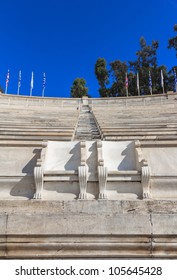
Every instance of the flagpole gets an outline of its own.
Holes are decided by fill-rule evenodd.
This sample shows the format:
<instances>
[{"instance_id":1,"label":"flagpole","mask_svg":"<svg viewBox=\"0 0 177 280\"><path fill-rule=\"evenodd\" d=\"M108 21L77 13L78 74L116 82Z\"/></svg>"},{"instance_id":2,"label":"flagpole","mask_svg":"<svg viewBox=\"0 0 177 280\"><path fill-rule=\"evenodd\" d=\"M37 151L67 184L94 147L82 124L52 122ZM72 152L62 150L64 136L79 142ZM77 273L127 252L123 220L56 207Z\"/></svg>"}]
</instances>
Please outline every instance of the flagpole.
<instances>
[{"instance_id":1,"label":"flagpole","mask_svg":"<svg viewBox=\"0 0 177 280\"><path fill-rule=\"evenodd\" d=\"M149 87L150 93L152 96L152 81L150 71L149 72Z\"/></svg>"},{"instance_id":2,"label":"flagpole","mask_svg":"<svg viewBox=\"0 0 177 280\"><path fill-rule=\"evenodd\" d=\"M17 90L17 94L18 96L20 92L21 82L21 71L20 69L19 74L18 86Z\"/></svg>"},{"instance_id":3,"label":"flagpole","mask_svg":"<svg viewBox=\"0 0 177 280\"><path fill-rule=\"evenodd\" d=\"M7 94L8 85L9 81L9 70L8 70L6 78L6 85L5 90L5 94Z\"/></svg>"},{"instance_id":4,"label":"flagpole","mask_svg":"<svg viewBox=\"0 0 177 280\"><path fill-rule=\"evenodd\" d=\"M30 91L30 96L32 96L33 84L33 73L32 71L31 78Z\"/></svg>"},{"instance_id":5,"label":"flagpole","mask_svg":"<svg viewBox=\"0 0 177 280\"><path fill-rule=\"evenodd\" d=\"M163 88L163 95L165 93L164 90L164 84L162 88Z\"/></svg>"},{"instance_id":6,"label":"flagpole","mask_svg":"<svg viewBox=\"0 0 177 280\"><path fill-rule=\"evenodd\" d=\"M32 96L32 87L30 87L30 96Z\"/></svg>"},{"instance_id":7,"label":"flagpole","mask_svg":"<svg viewBox=\"0 0 177 280\"><path fill-rule=\"evenodd\" d=\"M161 68L161 84L163 92L164 95L164 81L163 72Z\"/></svg>"},{"instance_id":8,"label":"flagpole","mask_svg":"<svg viewBox=\"0 0 177 280\"><path fill-rule=\"evenodd\" d=\"M175 83L175 91L177 94L177 78L175 69L174 67L174 71Z\"/></svg>"},{"instance_id":9,"label":"flagpole","mask_svg":"<svg viewBox=\"0 0 177 280\"><path fill-rule=\"evenodd\" d=\"M128 98L128 88L126 88L126 95Z\"/></svg>"},{"instance_id":10,"label":"flagpole","mask_svg":"<svg viewBox=\"0 0 177 280\"><path fill-rule=\"evenodd\" d=\"M126 91L126 95L128 98L128 79L127 74L126 72L125 83Z\"/></svg>"},{"instance_id":11,"label":"flagpole","mask_svg":"<svg viewBox=\"0 0 177 280\"><path fill-rule=\"evenodd\" d=\"M44 72L43 75L43 84L42 93L42 97L44 97L45 86L46 82L46 76Z\"/></svg>"},{"instance_id":12,"label":"flagpole","mask_svg":"<svg viewBox=\"0 0 177 280\"><path fill-rule=\"evenodd\" d=\"M7 94L7 85L6 83L5 94Z\"/></svg>"},{"instance_id":13,"label":"flagpole","mask_svg":"<svg viewBox=\"0 0 177 280\"><path fill-rule=\"evenodd\" d=\"M139 73L137 71L137 84L138 96L140 96L140 92L139 81Z\"/></svg>"}]
</instances>

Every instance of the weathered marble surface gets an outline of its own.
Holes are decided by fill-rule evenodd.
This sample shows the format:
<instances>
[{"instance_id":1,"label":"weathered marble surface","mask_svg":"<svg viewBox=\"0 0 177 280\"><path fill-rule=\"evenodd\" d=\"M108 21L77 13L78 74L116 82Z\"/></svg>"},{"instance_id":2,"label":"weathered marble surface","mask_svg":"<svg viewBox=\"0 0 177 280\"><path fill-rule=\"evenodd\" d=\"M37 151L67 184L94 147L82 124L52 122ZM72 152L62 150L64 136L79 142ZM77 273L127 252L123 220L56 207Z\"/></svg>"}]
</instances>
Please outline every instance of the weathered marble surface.
<instances>
[{"instance_id":1,"label":"weathered marble surface","mask_svg":"<svg viewBox=\"0 0 177 280\"><path fill-rule=\"evenodd\" d=\"M17 206L16 201L0 201L0 258L54 258L79 257L90 257L94 258L102 257L107 258L132 257L143 257L150 258L154 257L167 258L177 258L176 248L177 246L177 202L161 201L73 201L68 202L44 201L20 201Z\"/></svg>"}]
</instances>

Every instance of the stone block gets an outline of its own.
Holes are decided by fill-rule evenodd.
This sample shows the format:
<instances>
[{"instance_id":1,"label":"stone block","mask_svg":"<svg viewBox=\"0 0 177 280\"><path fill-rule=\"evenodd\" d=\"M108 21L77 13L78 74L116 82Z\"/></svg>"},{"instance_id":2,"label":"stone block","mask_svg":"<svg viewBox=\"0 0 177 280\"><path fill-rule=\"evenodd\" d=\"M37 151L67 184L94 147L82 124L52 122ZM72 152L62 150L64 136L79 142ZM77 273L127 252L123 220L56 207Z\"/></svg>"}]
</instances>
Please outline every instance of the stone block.
<instances>
[{"instance_id":1,"label":"stone block","mask_svg":"<svg viewBox=\"0 0 177 280\"><path fill-rule=\"evenodd\" d=\"M151 215L152 231L153 235L168 235L170 236L177 235L177 214L153 214Z\"/></svg>"},{"instance_id":2,"label":"stone block","mask_svg":"<svg viewBox=\"0 0 177 280\"><path fill-rule=\"evenodd\" d=\"M37 215L29 214L17 215L13 214L8 217L7 234L27 234L29 235L45 233L46 234L58 234L63 235L67 234L86 235L93 235L91 234L100 235L108 234L127 235L132 234L145 235L150 234L150 229L149 216L147 215L126 214L122 215L114 215L110 214L102 215L93 215L83 214L78 215L71 214L63 215L47 214L43 215L41 214Z\"/></svg>"}]
</instances>

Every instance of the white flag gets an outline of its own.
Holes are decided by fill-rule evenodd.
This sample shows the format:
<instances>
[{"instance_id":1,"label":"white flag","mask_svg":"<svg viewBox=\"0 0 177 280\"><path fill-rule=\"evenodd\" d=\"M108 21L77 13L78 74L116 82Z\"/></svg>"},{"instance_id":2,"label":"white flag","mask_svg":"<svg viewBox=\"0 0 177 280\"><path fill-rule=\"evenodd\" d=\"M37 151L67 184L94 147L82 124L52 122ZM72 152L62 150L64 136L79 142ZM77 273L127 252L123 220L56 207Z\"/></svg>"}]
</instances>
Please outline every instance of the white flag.
<instances>
[{"instance_id":1,"label":"white flag","mask_svg":"<svg viewBox=\"0 0 177 280\"><path fill-rule=\"evenodd\" d=\"M164 82L163 71L161 69L161 83L162 89L164 86Z\"/></svg>"},{"instance_id":2,"label":"white flag","mask_svg":"<svg viewBox=\"0 0 177 280\"><path fill-rule=\"evenodd\" d=\"M44 93L46 85L46 75L47 74L43 73L43 79L42 92L42 97L44 97Z\"/></svg>"},{"instance_id":3,"label":"white flag","mask_svg":"<svg viewBox=\"0 0 177 280\"><path fill-rule=\"evenodd\" d=\"M6 85L8 86L10 75L10 71L8 70L6 78Z\"/></svg>"},{"instance_id":4,"label":"white flag","mask_svg":"<svg viewBox=\"0 0 177 280\"><path fill-rule=\"evenodd\" d=\"M17 93L19 96L21 84L21 69L19 72L18 84Z\"/></svg>"},{"instance_id":5,"label":"white flag","mask_svg":"<svg viewBox=\"0 0 177 280\"><path fill-rule=\"evenodd\" d=\"M20 69L19 74L18 87L21 87L21 71Z\"/></svg>"},{"instance_id":6,"label":"white flag","mask_svg":"<svg viewBox=\"0 0 177 280\"><path fill-rule=\"evenodd\" d=\"M30 91L30 96L32 96L33 84L33 73L32 71L31 78Z\"/></svg>"},{"instance_id":7,"label":"white flag","mask_svg":"<svg viewBox=\"0 0 177 280\"><path fill-rule=\"evenodd\" d=\"M7 94L7 92L9 81L10 75L10 71L8 70L6 78L6 85L5 94Z\"/></svg>"},{"instance_id":8,"label":"white flag","mask_svg":"<svg viewBox=\"0 0 177 280\"><path fill-rule=\"evenodd\" d=\"M46 83L46 75L47 74L43 73L43 89L45 89Z\"/></svg>"},{"instance_id":9,"label":"white flag","mask_svg":"<svg viewBox=\"0 0 177 280\"><path fill-rule=\"evenodd\" d=\"M33 81L34 83L33 78L33 73L32 71L31 80L31 89L33 89Z\"/></svg>"}]
</instances>

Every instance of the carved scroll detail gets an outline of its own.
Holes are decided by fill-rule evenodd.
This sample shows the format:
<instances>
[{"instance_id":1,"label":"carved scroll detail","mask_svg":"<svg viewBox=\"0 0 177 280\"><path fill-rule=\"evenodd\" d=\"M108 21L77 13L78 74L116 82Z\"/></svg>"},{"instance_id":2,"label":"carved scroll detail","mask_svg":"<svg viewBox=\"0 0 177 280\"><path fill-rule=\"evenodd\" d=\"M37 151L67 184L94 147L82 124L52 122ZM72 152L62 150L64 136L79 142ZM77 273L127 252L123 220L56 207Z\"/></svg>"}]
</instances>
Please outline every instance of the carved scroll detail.
<instances>
[{"instance_id":1,"label":"carved scroll detail","mask_svg":"<svg viewBox=\"0 0 177 280\"><path fill-rule=\"evenodd\" d=\"M43 170L42 166L36 166L34 169L34 175L35 185L36 191L33 197L33 199L40 199L42 198L43 182Z\"/></svg>"},{"instance_id":2,"label":"carved scroll detail","mask_svg":"<svg viewBox=\"0 0 177 280\"><path fill-rule=\"evenodd\" d=\"M99 199L106 199L107 197L106 191L107 179L108 171L107 173L107 168L103 166L98 166L98 171L99 187Z\"/></svg>"},{"instance_id":3,"label":"carved scroll detail","mask_svg":"<svg viewBox=\"0 0 177 280\"><path fill-rule=\"evenodd\" d=\"M34 199L40 199L42 198L43 182L43 165L45 157L47 145L47 142L43 142L43 148L41 152L41 157L37 161L36 167L34 169L34 174L35 188L35 192L33 198Z\"/></svg>"},{"instance_id":4,"label":"carved scroll detail","mask_svg":"<svg viewBox=\"0 0 177 280\"><path fill-rule=\"evenodd\" d=\"M78 167L78 171L79 181L80 190L79 199L86 199L87 197L86 191L87 189L88 172L88 170L86 164L86 145L85 141L81 141L80 143L81 155L81 166Z\"/></svg>"},{"instance_id":5,"label":"carved scroll detail","mask_svg":"<svg viewBox=\"0 0 177 280\"><path fill-rule=\"evenodd\" d=\"M136 164L138 171L141 171L142 166L142 162L146 160L143 158L142 148L141 150L141 144L139 140L137 140L134 142L135 146L135 150Z\"/></svg>"},{"instance_id":6,"label":"carved scroll detail","mask_svg":"<svg viewBox=\"0 0 177 280\"><path fill-rule=\"evenodd\" d=\"M143 194L143 198L146 199L150 198L150 177L151 179L150 171L150 167L148 165L147 161L144 160L143 162L142 171L141 178L142 184Z\"/></svg>"},{"instance_id":7,"label":"carved scroll detail","mask_svg":"<svg viewBox=\"0 0 177 280\"><path fill-rule=\"evenodd\" d=\"M108 172L106 167L104 165L104 160L102 154L102 143L103 142L99 141L97 143L97 151L98 167L98 172L99 188L99 199L106 199L107 197L106 191L107 181Z\"/></svg>"},{"instance_id":8,"label":"carved scroll detail","mask_svg":"<svg viewBox=\"0 0 177 280\"><path fill-rule=\"evenodd\" d=\"M142 185L143 199L146 199L151 198L150 190L151 180L151 173L150 168L147 161L143 156L143 153L141 148L141 144L139 140L138 140L136 141L135 142L135 146L136 162L137 168L141 173L141 181Z\"/></svg>"},{"instance_id":9,"label":"carved scroll detail","mask_svg":"<svg viewBox=\"0 0 177 280\"><path fill-rule=\"evenodd\" d=\"M87 197L87 192L86 194L87 186L87 176L88 178L87 173L88 173L87 170L86 166L79 166L78 169L79 176L79 180L80 190L79 199L86 199Z\"/></svg>"}]
</instances>

